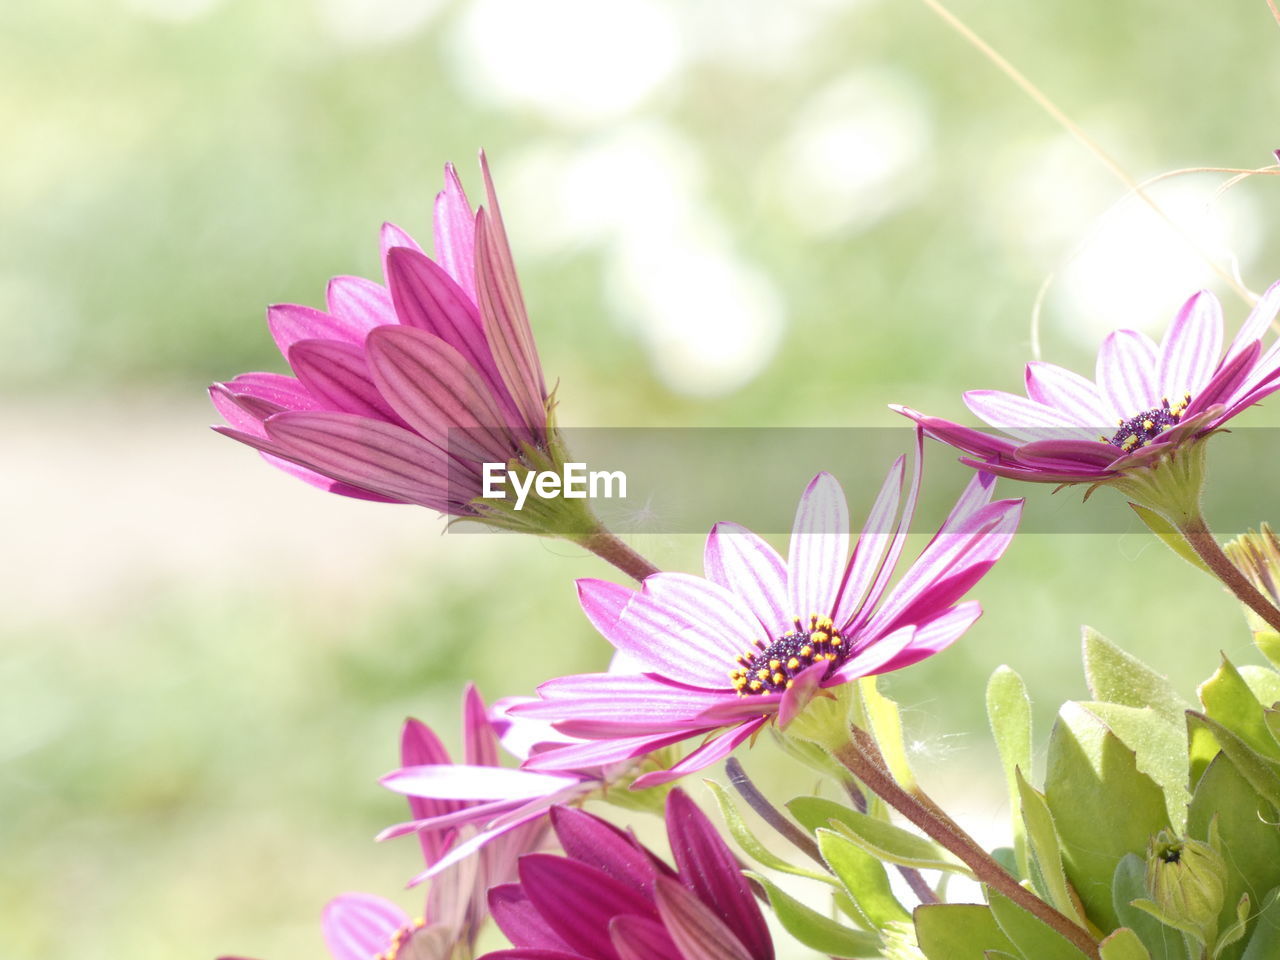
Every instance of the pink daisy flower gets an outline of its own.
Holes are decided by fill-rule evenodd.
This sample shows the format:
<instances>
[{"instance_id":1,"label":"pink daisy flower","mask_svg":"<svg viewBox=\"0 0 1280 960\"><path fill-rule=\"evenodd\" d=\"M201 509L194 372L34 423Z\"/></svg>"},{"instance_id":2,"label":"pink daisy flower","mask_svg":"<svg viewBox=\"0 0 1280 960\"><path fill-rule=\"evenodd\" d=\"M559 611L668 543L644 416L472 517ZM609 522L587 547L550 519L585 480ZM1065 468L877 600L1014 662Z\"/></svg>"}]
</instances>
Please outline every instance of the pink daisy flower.
<instances>
[{"instance_id":1,"label":"pink daisy flower","mask_svg":"<svg viewBox=\"0 0 1280 960\"><path fill-rule=\"evenodd\" d=\"M977 602L958 602L1004 552L1018 523L1022 501L991 501L994 477L977 475L933 539L895 587L888 586L905 541L919 491L921 434L917 432L916 470L905 484L905 457L894 462L850 556L849 518L844 494L833 476L820 473L806 488L799 504L786 561L762 539L736 524L718 523L707 537L704 578L678 573L657 573L646 578L639 592L601 580L578 580L580 602L589 619L617 650L643 665L640 672L614 672L557 678L539 687L540 701L514 706L513 714L549 720L561 733L587 741L543 752L524 764L530 771L618 761L688 738L710 738L669 769L647 773L634 781L637 788L668 782L721 759L775 718L784 728L820 689L904 667L939 652L961 635L981 614Z\"/></svg>"},{"instance_id":2,"label":"pink daisy flower","mask_svg":"<svg viewBox=\"0 0 1280 960\"><path fill-rule=\"evenodd\" d=\"M1261 341L1280 308L1280 282L1264 294L1224 353L1222 308L1215 296L1203 291L1190 298L1174 318L1159 346L1142 332L1118 329L1105 339L1097 357L1095 382L1051 363L1029 362L1025 369L1026 398L994 389L965 392L964 401L975 415L1008 436L993 435L903 407L893 406L936 438L963 451L965 464L1005 477L1058 484L1107 483L1131 479L1138 468L1158 466L1215 431L1244 410L1280 388L1280 342L1264 352ZM1135 499L1146 499L1135 489Z\"/></svg>"},{"instance_id":3,"label":"pink daisy flower","mask_svg":"<svg viewBox=\"0 0 1280 960\"><path fill-rule=\"evenodd\" d=\"M482 485L481 463L543 458L549 446L547 391L488 167L481 155L488 207L473 211L452 165L445 168L445 188L436 198L434 221L435 259L429 258L406 232L388 223L382 229L382 255L386 285L346 275L329 282L325 311L294 304L274 305L267 310L268 328L294 374L248 373L209 388L213 403L228 424L213 429L261 451L270 463L323 489L350 497L421 504L455 516L475 516Z\"/></svg>"}]
</instances>

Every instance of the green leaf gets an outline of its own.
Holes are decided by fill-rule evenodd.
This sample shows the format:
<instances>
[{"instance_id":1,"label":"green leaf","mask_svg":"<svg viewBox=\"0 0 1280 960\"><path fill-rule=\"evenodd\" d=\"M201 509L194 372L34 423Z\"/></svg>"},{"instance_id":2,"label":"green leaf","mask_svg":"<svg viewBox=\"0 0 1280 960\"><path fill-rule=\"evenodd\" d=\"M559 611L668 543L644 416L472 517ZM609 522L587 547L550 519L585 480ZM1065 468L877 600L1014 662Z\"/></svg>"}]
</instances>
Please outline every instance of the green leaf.
<instances>
[{"instance_id":1,"label":"green leaf","mask_svg":"<svg viewBox=\"0 0 1280 960\"><path fill-rule=\"evenodd\" d=\"M861 678L858 685L862 698L867 724L894 779L907 790L914 790L917 784L908 759L899 707L897 703L880 692L877 686L878 677Z\"/></svg>"},{"instance_id":2,"label":"green leaf","mask_svg":"<svg viewBox=\"0 0 1280 960\"><path fill-rule=\"evenodd\" d=\"M772 909L782 927L803 945L820 952L838 957L881 957L880 939L877 934L851 929L801 903L781 890L767 878L750 871L744 871L745 875L755 880L765 889Z\"/></svg>"},{"instance_id":3,"label":"green leaf","mask_svg":"<svg viewBox=\"0 0 1280 960\"><path fill-rule=\"evenodd\" d=\"M1037 889L1048 902L1065 915L1077 921L1081 921L1069 889L1062 864L1061 852L1053 817L1043 796L1026 782L1021 773L1017 770L1017 782L1031 855L1035 863L1038 880Z\"/></svg>"},{"instance_id":4,"label":"green leaf","mask_svg":"<svg viewBox=\"0 0 1280 960\"><path fill-rule=\"evenodd\" d=\"M1273 669L1257 665L1247 664L1239 667L1238 671L1258 700L1265 706L1275 705L1280 699L1280 673Z\"/></svg>"},{"instance_id":5,"label":"green leaf","mask_svg":"<svg viewBox=\"0 0 1280 960\"><path fill-rule=\"evenodd\" d=\"M787 807L801 824L811 831L826 827L832 827L852 840L869 853L883 861L919 869L936 869L953 871L972 876L971 871L938 844L884 821L856 811L829 800L817 797L798 797L787 803Z\"/></svg>"},{"instance_id":6,"label":"green leaf","mask_svg":"<svg viewBox=\"0 0 1280 960\"><path fill-rule=\"evenodd\" d=\"M1111 897L1111 883L1117 865L1127 853L1144 853L1151 836L1170 826L1163 794L1151 778L1137 769L1135 754L1095 716L1078 703L1064 703L1050 737L1045 795L1057 829L1066 877L1079 896L1088 917L1099 929L1110 930L1120 925Z\"/></svg>"},{"instance_id":7,"label":"green leaf","mask_svg":"<svg viewBox=\"0 0 1280 960\"><path fill-rule=\"evenodd\" d=\"M1280 889L1274 889L1265 896L1260 912L1255 922L1255 928L1241 960L1274 960L1280 956Z\"/></svg>"},{"instance_id":8,"label":"green leaf","mask_svg":"<svg viewBox=\"0 0 1280 960\"><path fill-rule=\"evenodd\" d=\"M1019 877L1029 877L1029 868L1026 833L1021 812L1017 772L1019 768L1031 772L1032 717L1030 701L1022 678L1008 666L1002 665L992 675L985 690L988 718L999 753L1009 794L1013 829L1014 847Z\"/></svg>"},{"instance_id":9,"label":"green leaf","mask_svg":"<svg viewBox=\"0 0 1280 960\"><path fill-rule=\"evenodd\" d=\"M743 851L763 866L778 871L822 881L834 887L839 885L838 880L826 873L794 865L771 851L756 837L747 825L724 787L712 780L704 779L705 783L715 799L731 836Z\"/></svg>"},{"instance_id":10,"label":"green leaf","mask_svg":"<svg viewBox=\"0 0 1280 960\"><path fill-rule=\"evenodd\" d=\"M1086 702L1081 705L1105 724L1135 755L1138 769L1152 778L1164 793L1166 811L1173 826L1181 833L1185 825L1187 803L1191 800L1188 788L1188 739L1184 714L1179 713L1174 716L1148 708L1139 708L1111 703Z\"/></svg>"},{"instance_id":11,"label":"green leaf","mask_svg":"<svg viewBox=\"0 0 1280 960\"><path fill-rule=\"evenodd\" d=\"M1263 715L1263 706L1242 676L1224 655L1220 666L1213 676L1197 689L1208 717L1234 734L1260 756L1272 761L1280 761L1280 745L1267 727Z\"/></svg>"},{"instance_id":12,"label":"green leaf","mask_svg":"<svg viewBox=\"0 0 1280 960\"><path fill-rule=\"evenodd\" d=\"M1189 717L1185 720L1188 736L1189 786L1193 791L1213 759L1221 753L1218 743L1209 729L1202 724L1193 721Z\"/></svg>"},{"instance_id":13,"label":"green leaf","mask_svg":"<svg viewBox=\"0 0 1280 960\"><path fill-rule=\"evenodd\" d=\"M1148 707L1181 725L1183 712L1189 705L1180 696L1168 679L1123 650L1089 627L1084 627L1082 644L1085 674L1089 689L1094 700L1138 708Z\"/></svg>"},{"instance_id":14,"label":"green leaf","mask_svg":"<svg viewBox=\"0 0 1280 960\"><path fill-rule=\"evenodd\" d=\"M1148 896L1145 883L1145 864L1142 858L1134 854L1128 854L1118 864L1113 880L1113 905L1122 925L1130 929L1137 935L1153 960L1187 960L1182 934L1167 926L1132 904Z\"/></svg>"},{"instance_id":15,"label":"green leaf","mask_svg":"<svg viewBox=\"0 0 1280 960\"><path fill-rule=\"evenodd\" d=\"M840 879L851 899L861 913L878 929L892 922L903 922L910 919L910 915L892 893L887 872L881 862L843 835L827 829L820 829L815 833L819 848L824 859Z\"/></svg>"},{"instance_id":16,"label":"green leaf","mask_svg":"<svg viewBox=\"0 0 1280 960\"><path fill-rule=\"evenodd\" d=\"M1225 888L1223 909L1219 921L1219 929L1226 930L1235 922L1234 910L1241 896L1247 894L1253 904L1262 904L1266 891L1280 885L1280 829L1273 825L1277 820L1276 808L1258 795L1228 756L1220 753L1207 769L1197 786L1189 807L1187 831L1192 838L1207 841L1215 817L1221 851L1230 868ZM1223 960L1236 960L1243 952L1244 944L1235 944L1222 952Z\"/></svg>"},{"instance_id":17,"label":"green leaf","mask_svg":"<svg viewBox=\"0 0 1280 960\"><path fill-rule=\"evenodd\" d=\"M1238 955L1247 945L1241 941L1247 930L1250 917L1250 898L1248 894L1243 894L1237 904L1234 917L1231 923L1219 936L1213 947L1211 955L1216 960L1227 960Z\"/></svg>"},{"instance_id":18,"label":"green leaf","mask_svg":"<svg viewBox=\"0 0 1280 960\"><path fill-rule=\"evenodd\" d=\"M1037 917L1023 909L1001 894L988 888L987 896L992 913L1001 929L1013 943L1022 956L1039 960L1086 960L1086 955L1062 935Z\"/></svg>"},{"instance_id":19,"label":"green leaf","mask_svg":"<svg viewBox=\"0 0 1280 960\"><path fill-rule=\"evenodd\" d=\"M1016 948L999 927L988 906L973 904L933 904L916 907L913 916L919 945L927 960L984 960L988 951L998 951L1017 956Z\"/></svg>"},{"instance_id":20,"label":"green leaf","mask_svg":"<svg viewBox=\"0 0 1280 960\"><path fill-rule=\"evenodd\" d=\"M1135 932L1127 928L1120 928L1105 938L1099 945L1101 960L1152 960L1151 956Z\"/></svg>"},{"instance_id":21,"label":"green leaf","mask_svg":"<svg viewBox=\"0 0 1280 960\"><path fill-rule=\"evenodd\" d=\"M1130 502L1130 506L1139 516L1152 532L1179 556L1188 562L1206 572L1212 574L1212 572L1205 563L1195 552L1186 539L1178 532L1176 527L1163 517L1146 507Z\"/></svg>"},{"instance_id":22,"label":"green leaf","mask_svg":"<svg viewBox=\"0 0 1280 960\"><path fill-rule=\"evenodd\" d=\"M1204 714L1188 710L1187 717L1188 727L1194 739L1196 725L1208 730L1221 748L1222 752L1228 756L1242 775L1259 794L1275 806L1280 806L1280 777L1272 765L1232 732Z\"/></svg>"}]
</instances>

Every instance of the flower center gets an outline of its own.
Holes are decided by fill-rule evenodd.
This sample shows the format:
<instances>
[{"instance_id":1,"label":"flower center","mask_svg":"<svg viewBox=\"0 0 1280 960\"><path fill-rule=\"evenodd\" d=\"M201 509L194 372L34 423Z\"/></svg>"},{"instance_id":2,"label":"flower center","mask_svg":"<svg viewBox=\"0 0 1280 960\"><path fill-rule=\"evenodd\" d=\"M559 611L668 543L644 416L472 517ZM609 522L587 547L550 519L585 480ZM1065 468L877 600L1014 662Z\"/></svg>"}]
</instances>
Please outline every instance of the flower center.
<instances>
[{"instance_id":1,"label":"flower center","mask_svg":"<svg viewBox=\"0 0 1280 960\"><path fill-rule=\"evenodd\" d=\"M413 945L415 934L425 926L425 920L420 917L401 927L392 935L389 946L386 950L375 956L372 960L417 960L419 953ZM428 955L425 951L422 955L425 960Z\"/></svg>"},{"instance_id":2,"label":"flower center","mask_svg":"<svg viewBox=\"0 0 1280 960\"><path fill-rule=\"evenodd\" d=\"M740 696L781 692L791 686L795 675L814 663L826 661L833 666L847 655L847 645L830 617L811 615L806 626L800 617L793 618L794 629L768 644L761 640L752 641L755 648L735 658L740 667L728 673L732 684Z\"/></svg>"},{"instance_id":3,"label":"flower center","mask_svg":"<svg viewBox=\"0 0 1280 960\"><path fill-rule=\"evenodd\" d=\"M1100 439L1128 453L1145 445L1169 427L1179 423L1192 397L1188 392L1180 403L1172 405L1167 398L1163 398L1161 406L1138 414L1126 420L1122 419L1118 423L1118 429L1112 437L1102 436Z\"/></svg>"}]
</instances>

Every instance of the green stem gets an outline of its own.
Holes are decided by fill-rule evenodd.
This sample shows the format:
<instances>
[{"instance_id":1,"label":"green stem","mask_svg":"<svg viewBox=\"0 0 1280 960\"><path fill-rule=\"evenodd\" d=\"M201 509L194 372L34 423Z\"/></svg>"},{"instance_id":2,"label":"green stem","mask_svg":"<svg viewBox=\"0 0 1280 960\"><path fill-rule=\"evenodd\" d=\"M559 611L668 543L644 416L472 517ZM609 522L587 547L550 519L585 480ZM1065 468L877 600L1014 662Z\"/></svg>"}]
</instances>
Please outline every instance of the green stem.
<instances>
[{"instance_id":1,"label":"green stem","mask_svg":"<svg viewBox=\"0 0 1280 960\"><path fill-rule=\"evenodd\" d=\"M978 879L1045 923L1094 960L1100 960L1098 945L1088 931L1025 888L931 800L918 790L914 794L901 787L887 770L874 759L878 751L870 734L854 725L851 740L834 751L835 757L869 789L940 845L960 859Z\"/></svg>"},{"instance_id":2,"label":"green stem","mask_svg":"<svg viewBox=\"0 0 1280 960\"><path fill-rule=\"evenodd\" d=\"M615 535L600 525L593 532L570 538L637 581L642 581L649 576L660 571L659 569Z\"/></svg>"},{"instance_id":3,"label":"green stem","mask_svg":"<svg viewBox=\"0 0 1280 960\"><path fill-rule=\"evenodd\" d=\"M1226 555L1201 516L1196 516L1179 523L1178 530L1202 561L1218 579L1222 581L1240 601L1252 610L1273 629L1280 633L1280 610L1262 595Z\"/></svg>"}]
</instances>

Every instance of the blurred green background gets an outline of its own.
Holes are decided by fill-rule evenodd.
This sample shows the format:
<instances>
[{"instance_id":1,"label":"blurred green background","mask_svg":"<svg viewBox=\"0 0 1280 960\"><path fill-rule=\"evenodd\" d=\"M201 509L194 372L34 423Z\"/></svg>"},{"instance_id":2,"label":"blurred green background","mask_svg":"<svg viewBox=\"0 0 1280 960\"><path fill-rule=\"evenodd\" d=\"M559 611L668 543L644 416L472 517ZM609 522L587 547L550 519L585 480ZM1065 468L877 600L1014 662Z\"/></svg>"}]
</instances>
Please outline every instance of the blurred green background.
<instances>
[{"instance_id":1,"label":"blurred green background","mask_svg":"<svg viewBox=\"0 0 1280 960\"><path fill-rule=\"evenodd\" d=\"M489 697L516 694L557 673L601 667L607 650L576 609L571 578L610 572L570 547L512 537L448 537L429 511L353 502L312 491L211 432L204 385L250 369L283 370L261 318L268 302L320 303L330 274L377 275L377 225L391 218L425 239L441 165L452 158L473 185L477 147L490 153L549 380L559 379L562 422L579 426L892 426L889 400L965 419L959 392L975 385L1016 389L1031 348L1031 305L1051 273L1040 330L1045 358L1087 371L1101 335L1121 323L1159 333L1181 299L1204 284L1220 290L1232 330L1245 308L1155 216L1130 200L1104 169L920 4L882 0L549 0L53 0L0 6L0 428L0 622L0 957L156 960L237 952L277 960L322 956L318 909L335 892L362 888L394 896L416 867L412 843L376 847L369 838L404 809L374 781L394 764L399 721L416 714L453 736L460 683L473 677ZM941 800L978 822L1002 814L981 707L986 675L1007 661L1029 680L1043 735L1058 700L1079 695L1078 626L1087 622L1166 670L1187 693L1225 651L1240 662L1255 659L1234 603L1135 529L1125 536L1024 536L978 590L988 614L960 645L888 682L906 706L920 766ZM1261 0L1170 7L1155 0L958 1L955 7L1138 177L1191 165L1262 167L1275 147L1280 34ZM1224 174L1198 174L1162 182L1153 194L1211 256L1259 291L1280 273L1280 190L1262 177L1215 197ZM641 535L634 542L663 567L697 570L701 538ZM781 777L765 752L746 760L765 783ZM1256 516L1280 521L1271 485L1263 485ZM1077 493L1060 493L1061 510L1083 510ZM849 490L861 513L874 491Z\"/></svg>"}]
</instances>

